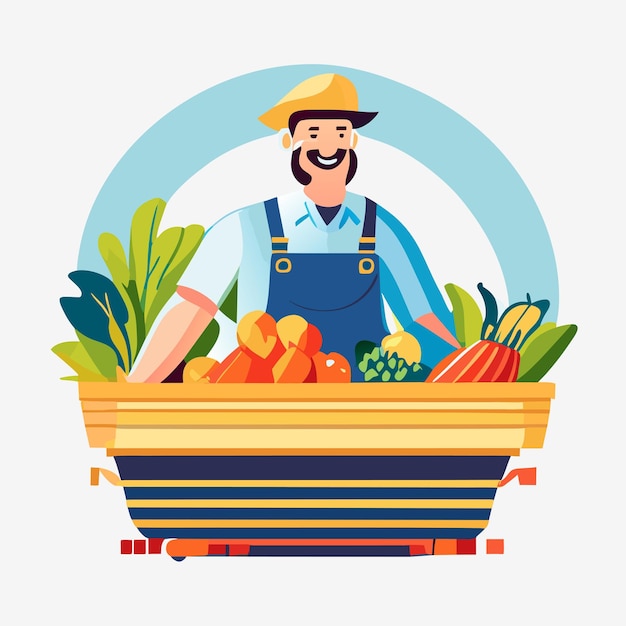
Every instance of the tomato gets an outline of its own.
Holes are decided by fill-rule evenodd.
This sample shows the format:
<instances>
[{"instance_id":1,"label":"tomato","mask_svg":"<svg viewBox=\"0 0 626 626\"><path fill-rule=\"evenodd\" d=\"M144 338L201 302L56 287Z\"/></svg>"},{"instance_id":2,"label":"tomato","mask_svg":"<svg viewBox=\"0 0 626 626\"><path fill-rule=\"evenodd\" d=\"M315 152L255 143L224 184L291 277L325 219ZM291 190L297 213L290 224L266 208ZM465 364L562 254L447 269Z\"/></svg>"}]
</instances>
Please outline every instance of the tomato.
<instances>
[{"instance_id":1,"label":"tomato","mask_svg":"<svg viewBox=\"0 0 626 626\"><path fill-rule=\"evenodd\" d=\"M312 357L316 375L316 381L321 383L326 382L350 382L351 378L351 368L348 360L342 355L336 352L331 352L327 354L322 352L318 352Z\"/></svg>"}]
</instances>

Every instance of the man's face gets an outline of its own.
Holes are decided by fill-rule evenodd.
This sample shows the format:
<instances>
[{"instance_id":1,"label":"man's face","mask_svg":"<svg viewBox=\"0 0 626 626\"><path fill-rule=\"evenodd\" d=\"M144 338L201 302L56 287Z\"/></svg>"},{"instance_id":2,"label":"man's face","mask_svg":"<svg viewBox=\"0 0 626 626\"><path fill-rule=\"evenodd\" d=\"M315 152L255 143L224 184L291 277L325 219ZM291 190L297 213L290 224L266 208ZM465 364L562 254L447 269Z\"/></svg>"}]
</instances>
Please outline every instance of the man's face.
<instances>
[{"instance_id":1,"label":"man's face","mask_svg":"<svg viewBox=\"0 0 626 626\"><path fill-rule=\"evenodd\" d=\"M350 164L350 159L346 158L351 147L352 125L350 121L343 119L307 119L299 122L295 127L292 140L294 149L299 149L298 164L312 179L329 176L338 176L345 182Z\"/></svg>"}]
</instances>

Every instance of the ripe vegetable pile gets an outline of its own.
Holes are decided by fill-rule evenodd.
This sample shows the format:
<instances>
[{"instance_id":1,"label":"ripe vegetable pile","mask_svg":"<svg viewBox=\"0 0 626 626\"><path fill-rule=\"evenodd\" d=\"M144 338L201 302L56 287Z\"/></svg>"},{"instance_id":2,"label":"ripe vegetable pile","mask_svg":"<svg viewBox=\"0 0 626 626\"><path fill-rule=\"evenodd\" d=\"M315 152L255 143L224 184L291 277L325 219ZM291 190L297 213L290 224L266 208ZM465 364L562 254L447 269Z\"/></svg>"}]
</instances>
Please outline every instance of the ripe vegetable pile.
<instances>
[{"instance_id":1,"label":"ripe vegetable pile","mask_svg":"<svg viewBox=\"0 0 626 626\"><path fill-rule=\"evenodd\" d=\"M183 373L183 382L218 383L251 382L297 383L322 382L351 382L351 369L348 360L337 352L325 353L321 351L322 335L318 328L298 315L289 315L277 320L264 311L251 311L239 321L237 328L238 347L229 354L221 363L207 356L195 357L186 364Z\"/></svg>"}]
</instances>

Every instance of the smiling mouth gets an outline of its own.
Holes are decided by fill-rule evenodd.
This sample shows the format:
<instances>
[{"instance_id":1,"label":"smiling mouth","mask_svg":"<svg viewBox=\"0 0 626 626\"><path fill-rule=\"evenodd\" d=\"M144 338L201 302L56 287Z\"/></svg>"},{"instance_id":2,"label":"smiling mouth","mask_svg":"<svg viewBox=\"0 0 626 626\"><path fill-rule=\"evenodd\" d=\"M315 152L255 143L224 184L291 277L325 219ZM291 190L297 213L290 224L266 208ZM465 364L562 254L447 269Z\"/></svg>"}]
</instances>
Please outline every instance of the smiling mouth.
<instances>
[{"instance_id":1,"label":"smiling mouth","mask_svg":"<svg viewBox=\"0 0 626 626\"><path fill-rule=\"evenodd\" d=\"M307 151L307 157L311 163L320 168L329 170L338 166L343 160L347 151L342 149L338 149L335 154L329 157L322 157L318 150L313 150Z\"/></svg>"}]
</instances>

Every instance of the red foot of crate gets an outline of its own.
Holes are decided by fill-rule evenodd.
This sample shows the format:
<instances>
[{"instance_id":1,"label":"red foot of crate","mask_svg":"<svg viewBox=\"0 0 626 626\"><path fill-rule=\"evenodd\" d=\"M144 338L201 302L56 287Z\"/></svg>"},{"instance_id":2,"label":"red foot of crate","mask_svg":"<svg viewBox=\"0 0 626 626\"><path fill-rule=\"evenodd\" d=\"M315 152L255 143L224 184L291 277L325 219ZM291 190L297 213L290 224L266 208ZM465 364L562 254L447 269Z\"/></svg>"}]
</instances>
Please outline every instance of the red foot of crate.
<instances>
[{"instance_id":1,"label":"red foot of crate","mask_svg":"<svg viewBox=\"0 0 626 626\"><path fill-rule=\"evenodd\" d=\"M163 539L157 538L152 538L147 541L145 539L125 540L121 540L120 545L120 554L139 554L143 555L147 553L150 554L161 554Z\"/></svg>"},{"instance_id":2,"label":"red foot of crate","mask_svg":"<svg viewBox=\"0 0 626 626\"><path fill-rule=\"evenodd\" d=\"M486 554L504 554L504 539L486 539Z\"/></svg>"},{"instance_id":3,"label":"red foot of crate","mask_svg":"<svg viewBox=\"0 0 626 626\"><path fill-rule=\"evenodd\" d=\"M434 545L434 555L476 555L476 539L436 539Z\"/></svg>"}]
</instances>

